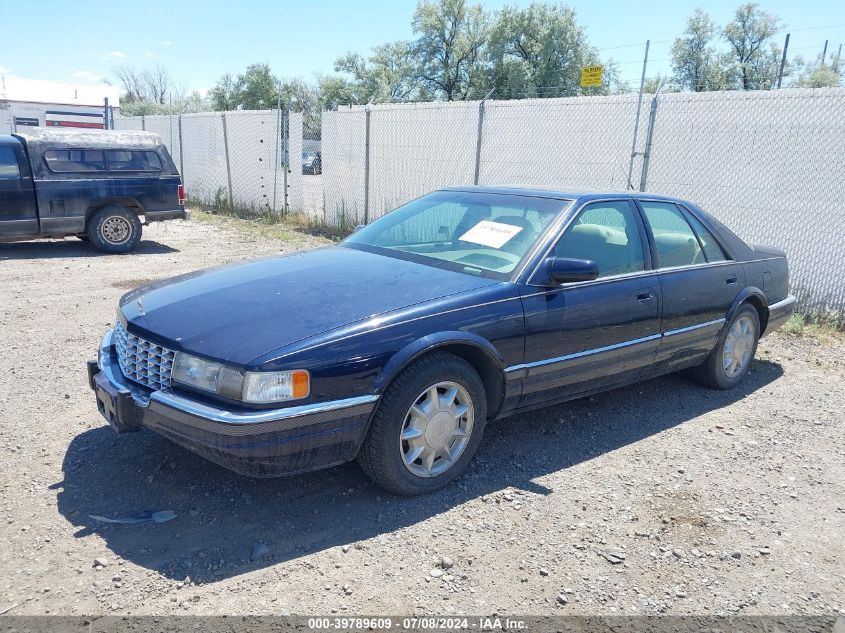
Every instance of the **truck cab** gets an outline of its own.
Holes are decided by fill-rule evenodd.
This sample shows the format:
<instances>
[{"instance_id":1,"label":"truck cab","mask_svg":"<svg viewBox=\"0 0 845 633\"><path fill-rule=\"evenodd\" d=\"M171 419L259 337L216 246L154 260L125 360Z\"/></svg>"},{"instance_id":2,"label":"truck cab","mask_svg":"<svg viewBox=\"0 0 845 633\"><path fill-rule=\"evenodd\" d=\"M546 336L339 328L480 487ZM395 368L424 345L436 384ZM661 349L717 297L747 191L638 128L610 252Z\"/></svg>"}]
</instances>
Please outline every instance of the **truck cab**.
<instances>
[{"instance_id":1,"label":"truck cab","mask_svg":"<svg viewBox=\"0 0 845 633\"><path fill-rule=\"evenodd\" d=\"M30 237L38 234L38 216L32 176L24 145L17 137L0 135L0 238Z\"/></svg>"},{"instance_id":2,"label":"truck cab","mask_svg":"<svg viewBox=\"0 0 845 633\"><path fill-rule=\"evenodd\" d=\"M140 241L143 223L189 217L184 207L184 190L180 176L165 146L157 135L145 132L105 131L93 130L75 131L35 128L24 133L0 136L0 242L78 236L105 252L120 253L131 251Z\"/></svg>"}]
</instances>

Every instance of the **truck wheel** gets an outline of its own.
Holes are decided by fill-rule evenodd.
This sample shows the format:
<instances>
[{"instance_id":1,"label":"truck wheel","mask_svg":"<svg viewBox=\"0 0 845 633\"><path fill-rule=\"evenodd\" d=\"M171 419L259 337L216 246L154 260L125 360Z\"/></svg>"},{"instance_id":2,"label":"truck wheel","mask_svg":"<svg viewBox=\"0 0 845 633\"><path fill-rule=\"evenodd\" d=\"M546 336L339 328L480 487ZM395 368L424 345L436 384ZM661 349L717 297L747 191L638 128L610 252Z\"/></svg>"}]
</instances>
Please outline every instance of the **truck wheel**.
<instances>
[{"instance_id":1,"label":"truck wheel","mask_svg":"<svg viewBox=\"0 0 845 633\"><path fill-rule=\"evenodd\" d=\"M705 361L691 371L693 378L699 382L716 389L730 389L739 383L748 372L757 349L760 330L759 314L753 306L746 304L739 307L731 320L726 326L715 347Z\"/></svg>"},{"instance_id":2,"label":"truck wheel","mask_svg":"<svg viewBox=\"0 0 845 633\"><path fill-rule=\"evenodd\" d=\"M378 484L391 492L407 496L428 493L445 486L464 472L480 444L486 420L486 399L484 385L475 369L461 358L445 352L435 352L420 359L401 372L385 391L359 455L359 462L366 473Z\"/></svg>"},{"instance_id":3,"label":"truck wheel","mask_svg":"<svg viewBox=\"0 0 845 633\"><path fill-rule=\"evenodd\" d=\"M115 205L102 208L94 213L89 219L86 229L86 233L89 240L99 250L109 253L125 253L134 249L141 239L142 227L138 216L127 208Z\"/></svg>"}]
</instances>

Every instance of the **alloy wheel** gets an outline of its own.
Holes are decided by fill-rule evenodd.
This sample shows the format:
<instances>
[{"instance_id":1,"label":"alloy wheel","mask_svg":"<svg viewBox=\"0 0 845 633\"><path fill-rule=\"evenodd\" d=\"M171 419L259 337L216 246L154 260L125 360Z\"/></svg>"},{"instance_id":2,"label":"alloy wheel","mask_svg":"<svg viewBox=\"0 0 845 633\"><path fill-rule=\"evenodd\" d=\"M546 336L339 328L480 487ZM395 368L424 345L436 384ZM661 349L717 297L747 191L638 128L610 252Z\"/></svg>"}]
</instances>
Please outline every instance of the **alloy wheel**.
<instances>
[{"instance_id":1,"label":"alloy wheel","mask_svg":"<svg viewBox=\"0 0 845 633\"><path fill-rule=\"evenodd\" d=\"M722 358L722 367L727 377L732 378L745 371L750 362L756 338L755 326L751 318L747 316L743 316L732 325L725 340Z\"/></svg>"},{"instance_id":2,"label":"alloy wheel","mask_svg":"<svg viewBox=\"0 0 845 633\"><path fill-rule=\"evenodd\" d=\"M472 431L474 416L474 407L468 391L458 384L450 381L442 381L431 386L420 394L407 412L400 434L399 442L403 463L410 472L419 477L435 477L449 470L458 460L468 444Z\"/></svg>"}]
</instances>

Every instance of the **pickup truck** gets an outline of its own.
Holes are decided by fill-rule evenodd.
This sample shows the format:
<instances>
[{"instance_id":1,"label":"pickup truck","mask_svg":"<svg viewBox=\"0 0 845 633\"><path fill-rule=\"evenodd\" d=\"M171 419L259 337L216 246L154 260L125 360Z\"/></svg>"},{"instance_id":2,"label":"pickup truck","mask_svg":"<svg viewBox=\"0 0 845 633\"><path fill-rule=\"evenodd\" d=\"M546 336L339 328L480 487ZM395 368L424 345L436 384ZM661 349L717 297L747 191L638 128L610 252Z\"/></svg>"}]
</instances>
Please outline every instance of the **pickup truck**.
<instances>
[{"instance_id":1,"label":"pickup truck","mask_svg":"<svg viewBox=\"0 0 845 633\"><path fill-rule=\"evenodd\" d=\"M142 224L187 217L183 184L173 161L158 135L142 132L33 128L26 132L0 136L0 242L76 236L109 253L124 253L133 250L141 240Z\"/></svg>"}]
</instances>

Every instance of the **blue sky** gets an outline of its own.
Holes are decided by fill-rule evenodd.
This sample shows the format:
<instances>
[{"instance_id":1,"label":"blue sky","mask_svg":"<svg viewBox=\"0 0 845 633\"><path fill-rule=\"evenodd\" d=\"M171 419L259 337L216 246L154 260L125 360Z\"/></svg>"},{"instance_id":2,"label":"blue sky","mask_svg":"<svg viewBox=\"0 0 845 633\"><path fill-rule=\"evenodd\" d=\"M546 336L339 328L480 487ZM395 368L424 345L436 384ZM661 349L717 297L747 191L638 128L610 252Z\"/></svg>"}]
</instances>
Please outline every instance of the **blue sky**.
<instances>
[{"instance_id":1,"label":"blue sky","mask_svg":"<svg viewBox=\"0 0 845 633\"><path fill-rule=\"evenodd\" d=\"M0 51L0 72L29 78L86 83L99 82L117 65L128 64L140 69L161 62L187 89L209 89L224 72L240 73L248 63L268 62L278 76L313 79L316 73L332 73L334 60L347 51L367 52L374 44L412 37L410 22L417 1L323 0L315 2L269 1L216 2L209 0L149 0L136 4L87 0L68 13L65 1L44 0L35 16L27 2L3 3L3 23L17 26L4 29ZM652 2L575 0L569 3L574 8L592 43L619 63L622 78L638 82L645 39L653 40L648 76L668 72L671 41L682 32L686 18L698 4L704 4L717 24L727 23L740 0L711 0L707 2ZM812 58L819 53L827 37L833 54L845 37L845 2L830 0L763 0L760 6L781 17L785 32L791 31L790 51ZM485 0L481 3L491 11L505 4L525 5L529 0Z\"/></svg>"}]
</instances>

